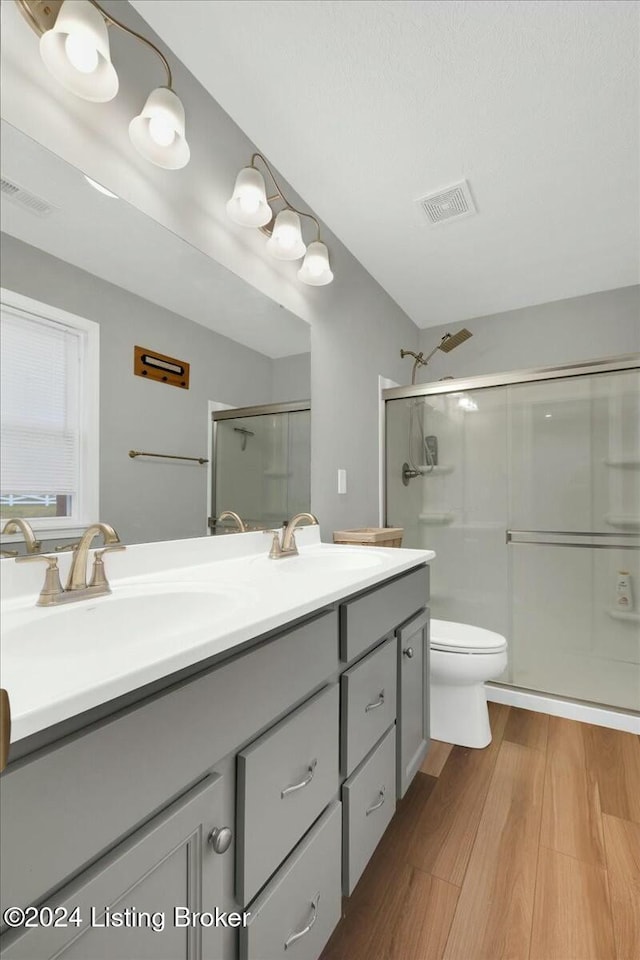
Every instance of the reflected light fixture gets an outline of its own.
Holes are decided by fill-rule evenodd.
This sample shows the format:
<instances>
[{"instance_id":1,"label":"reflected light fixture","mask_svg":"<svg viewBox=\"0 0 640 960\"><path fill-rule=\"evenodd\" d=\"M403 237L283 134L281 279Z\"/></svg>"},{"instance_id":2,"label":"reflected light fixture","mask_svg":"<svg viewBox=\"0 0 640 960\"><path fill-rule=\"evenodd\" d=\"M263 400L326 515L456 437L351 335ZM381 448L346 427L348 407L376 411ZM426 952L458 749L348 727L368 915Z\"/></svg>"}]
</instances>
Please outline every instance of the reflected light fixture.
<instances>
[{"instance_id":1,"label":"reflected light fixture","mask_svg":"<svg viewBox=\"0 0 640 960\"><path fill-rule=\"evenodd\" d=\"M109 190L101 184L84 174L84 179L97 191L106 196L110 198L119 199L117 195Z\"/></svg>"},{"instance_id":2,"label":"reflected light fixture","mask_svg":"<svg viewBox=\"0 0 640 960\"><path fill-rule=\"evenodd\" d=\"M266 248L273 257L280 260L299 260L304 257L303 263L297 273L298 278L304 283L315 286L326 285L334 279L330 268L328 248L320 239L320 226L316 217L293 206L281 189L269 164L261 154L254 152L250 164L238 172L232 196L226 204L227 214L232 221L242 226L258 228L268 236ZM316 239L307 247L303 238L301 216L314 222L316 230ZM275 188L275 193L268 197L264 175L256 166L257 160L262 163ZM274 214L271 204L281 204L283 208Z\"/></svg>"},{"instance_id":3,"label":"reflected light fixture","mask_svg":"<svg viewBox=\"0 0 640 960\"><path fill-rule=\"evenodd\" d=\"M166 57L153 43L109 14L94 0L21 0L16 1L23 15L34 31L40 35L40 51L44 64L55 79L68 90L83 99L94 102L108 102L118 93L118 78L110 56L108 27L115 26L153 51L162 62L166 75L166 84L157 88L150 93L141 112L129 125L129 136L134 147L145 159L165 169L180 169L189 162L190 152L185 133L185 112L182 103L172 87L172 73Z\"/></svg>"}]
</instances>

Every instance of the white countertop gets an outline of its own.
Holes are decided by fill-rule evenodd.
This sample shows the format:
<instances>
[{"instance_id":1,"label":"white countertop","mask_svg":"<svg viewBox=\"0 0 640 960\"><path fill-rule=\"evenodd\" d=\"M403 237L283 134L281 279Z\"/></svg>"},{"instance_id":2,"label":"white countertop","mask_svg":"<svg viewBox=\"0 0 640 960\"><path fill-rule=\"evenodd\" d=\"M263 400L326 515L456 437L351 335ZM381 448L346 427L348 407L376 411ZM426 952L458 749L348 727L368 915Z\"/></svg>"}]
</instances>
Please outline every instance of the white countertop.
<instances>
[{"instance_id":1,"label":"white countertop","mask_svg":"<svg viewBox=\"0 0 640 960\"><path fill-rule=\"evenodd\" d=\"M0 561L3 596L0 648L0 682L10 695L13 742L207 659L231 653L235 647L348 596L433 559L434 551L321 545L317 526L296 531L300 557L268 560L269 542L262 532L136 545L104 557L112 592L110 596L47 608L34 606L44 578L45 564L16 564L11 560ZM60 565L63 584L72 557L61 554Z\"/></svg>"}]
</instances>

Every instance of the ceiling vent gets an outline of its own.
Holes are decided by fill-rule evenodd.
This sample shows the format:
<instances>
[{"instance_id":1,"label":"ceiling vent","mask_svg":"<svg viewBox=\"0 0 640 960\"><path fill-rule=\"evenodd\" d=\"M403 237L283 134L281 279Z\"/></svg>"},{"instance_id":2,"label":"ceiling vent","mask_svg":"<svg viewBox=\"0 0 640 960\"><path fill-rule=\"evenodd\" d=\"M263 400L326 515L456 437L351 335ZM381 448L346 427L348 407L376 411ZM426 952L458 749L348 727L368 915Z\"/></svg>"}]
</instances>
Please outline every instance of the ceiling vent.
<instances>
[{"instance_id":1,"label":"ceiling vent","mask_svg":"<svg viewBox=\"0 0 640 960\"><path fill-rule=\"evenodd\" d=\"M47 217L54 212L55 208L41 198L15 183L9 180L4 177L0 177L0 189L2 196L25 209L31 213L40 217Z\"/></svg>"},{"instance_id":2,"label":"ceiling vent","mask_svg":"<svg viewBox=\"0 0 640 960\"><path fill-rule=\"evenodd\" d=\"M439 224L456 219L461 219L473 215L477 212L466 179L458 183L421 198L416 202L428 220L432 224Z\"/></svg>"}]
</instances>

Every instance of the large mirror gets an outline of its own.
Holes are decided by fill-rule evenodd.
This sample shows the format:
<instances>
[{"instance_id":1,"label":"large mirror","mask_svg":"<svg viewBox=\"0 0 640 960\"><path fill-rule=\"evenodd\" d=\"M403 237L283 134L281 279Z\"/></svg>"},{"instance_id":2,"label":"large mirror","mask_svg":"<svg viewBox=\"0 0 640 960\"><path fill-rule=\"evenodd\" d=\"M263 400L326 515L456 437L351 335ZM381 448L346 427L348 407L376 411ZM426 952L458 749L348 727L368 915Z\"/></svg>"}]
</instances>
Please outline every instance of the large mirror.
<instances>
[{"instance_id":1,"label":"large mirror","mask_svg":"<svg viewBox=\"0 0 640 960\"><path fill-rule=\"evenodd\" d=\"M86 521L100 519L112 523L125 543L205 536L212 512L249 510L253 523L270 522L290 503L309 510L309 420L282 420L273 428L274 405L310 400L310 331L307 324L122 199L103 192L80 172L10 125L2 121L3 440L1 510L3 527L8 517L28 518L47 551L73 543ZM213 416L216 412L267 405L270 418L252 430L243 421L222 431L217 456L229 458L229 464L213 464ZM22 538L3 535L2 551L25 550ZM287 477L286 489L274 491L272 480L279 473ZM252 489L262 490L259 504L249 498ZM267 496L261 472L270 472ZM234 491L242 492L243 504L234 501ZM216 497L215 476L222 485Z\"/></svg>"}]
</instances>

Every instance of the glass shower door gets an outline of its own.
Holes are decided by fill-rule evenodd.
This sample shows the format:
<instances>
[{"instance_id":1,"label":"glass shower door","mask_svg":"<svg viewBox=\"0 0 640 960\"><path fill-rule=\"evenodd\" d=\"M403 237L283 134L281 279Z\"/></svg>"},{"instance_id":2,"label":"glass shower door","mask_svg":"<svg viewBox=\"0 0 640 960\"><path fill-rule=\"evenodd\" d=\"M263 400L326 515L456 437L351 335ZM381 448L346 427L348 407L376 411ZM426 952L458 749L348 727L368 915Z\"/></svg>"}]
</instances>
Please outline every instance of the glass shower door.
<instances>
[{"instance_id":1,"label":"glass shower door","mask_svg":"<svg viewBox=\"0 0 640 960\"><path fill-rule=\"evenodd\" d=\"M500 682L546 693L629 709L640 710L640 375L636 369L613 372L535 380L471 389L445 389L440 383L416 396L387 399L386 488L387 524L405 528L404 545L435 549L432 571L432 615L437 618L470 623L506 635L509 645L509 665ZM632 585L628 604L619 602L617 585L622 576Z\"/></svg>"},{"instance_id":2,"label":"glass shower door","mask_svg":"<svg viewBox=\"0 0 640 960\"><path fill-rule=\"evenodd\" d=\"M509 506L509 570L511 582L512 618L510 653L512 684L560 695L633 709L640 709L640 614L617 603L617 580L624 571L634 585L640 584L638 537L640 529L640 439L638 429L638 373L628 372L545 382L509 386L510 501Z\"/></svg>"}]
</instances>

